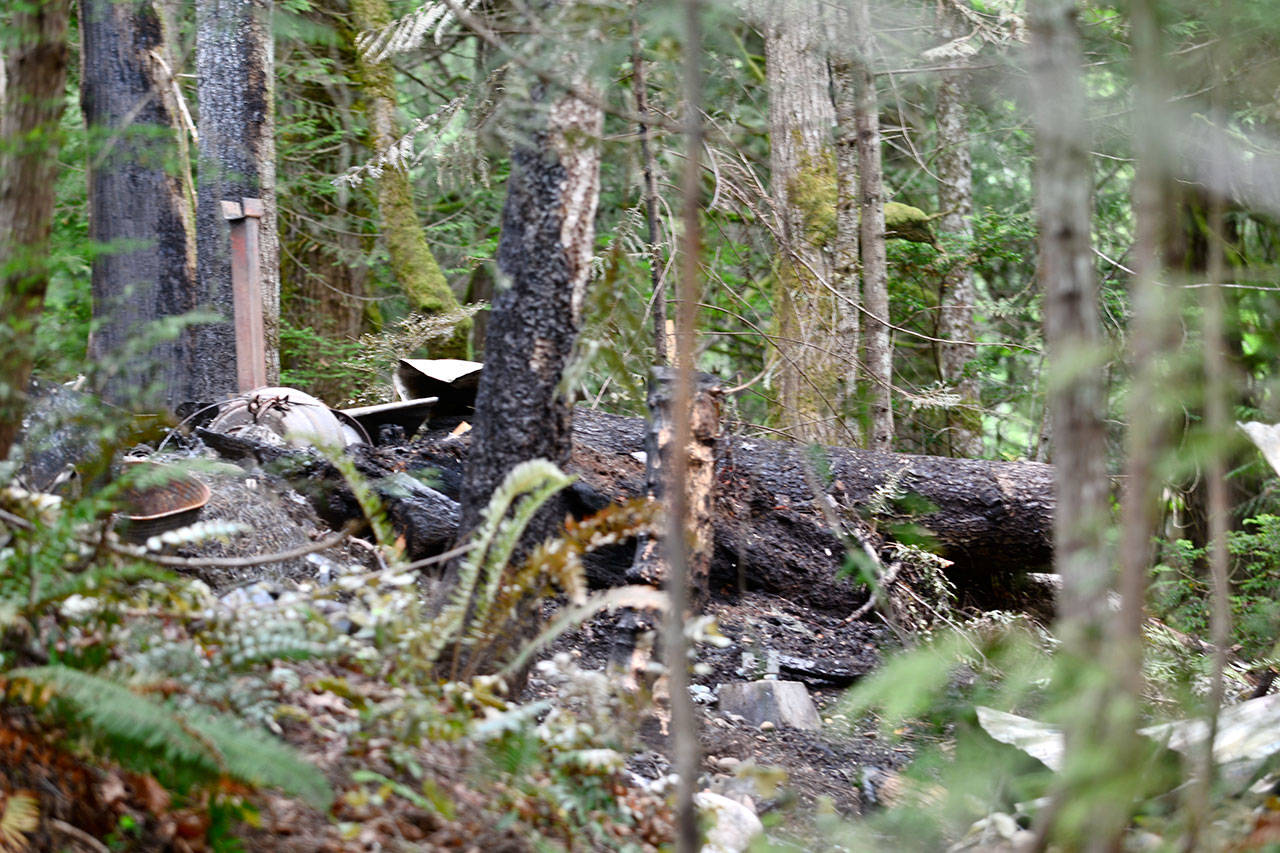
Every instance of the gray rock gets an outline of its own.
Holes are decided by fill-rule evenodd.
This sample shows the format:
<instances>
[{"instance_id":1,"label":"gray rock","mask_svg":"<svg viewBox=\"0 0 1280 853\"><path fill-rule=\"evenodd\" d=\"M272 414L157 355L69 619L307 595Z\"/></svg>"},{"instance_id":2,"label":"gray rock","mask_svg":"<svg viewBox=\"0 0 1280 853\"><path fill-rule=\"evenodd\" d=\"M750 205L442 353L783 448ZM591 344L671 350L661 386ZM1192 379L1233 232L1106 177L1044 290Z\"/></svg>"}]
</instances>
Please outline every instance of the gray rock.
<instances>
[{"instance_id":1,"label":"gray rock","mask_svg":"<svg viewBox=\"0 0 1280 853\"><path fill-rule=\"evenodd\" d=\"M710 824L701 853L742 853L748 849L753 838L763 832L763 826L753 809L737 801L713 792L705 790L694 795L695 804L704 816L710 818Z\"/></svg>"},{"instance_id":2,"label":"gray rock","mask_svg":"<svg viewBox=\"0 0 1280 853\"><path fill-rule=\"evenodd\" d=\"M719 693L720 707L726 714L738 714L748 723L757 727L766 722L799 729L816 730L822 727L816 709L805 685L801 682L768 680L744 683L721 684Z\"/></svg>"}]
</instances>

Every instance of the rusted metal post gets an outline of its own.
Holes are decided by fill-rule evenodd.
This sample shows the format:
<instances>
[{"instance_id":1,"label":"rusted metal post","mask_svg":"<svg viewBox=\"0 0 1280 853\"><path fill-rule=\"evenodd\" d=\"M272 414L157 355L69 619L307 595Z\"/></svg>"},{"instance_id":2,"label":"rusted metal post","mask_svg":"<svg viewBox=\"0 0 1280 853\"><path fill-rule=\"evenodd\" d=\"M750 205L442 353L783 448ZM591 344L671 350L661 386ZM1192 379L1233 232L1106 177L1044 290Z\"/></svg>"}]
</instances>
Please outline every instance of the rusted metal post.
<instances>
[{"instance_id":1,"label":"rusted metal post","mask_svg":"<svg viewBox=\"0 0 1280 853\"><path fill-rule=\"evenodd\" d=\"M262 199L244 198L240 202L226 201L221 202L223 216L230 224L231 270L233 296L238 390L243 392L267 385L266 359L259 243L259 223L264 211Z\"/></svg>"}]
</instances>

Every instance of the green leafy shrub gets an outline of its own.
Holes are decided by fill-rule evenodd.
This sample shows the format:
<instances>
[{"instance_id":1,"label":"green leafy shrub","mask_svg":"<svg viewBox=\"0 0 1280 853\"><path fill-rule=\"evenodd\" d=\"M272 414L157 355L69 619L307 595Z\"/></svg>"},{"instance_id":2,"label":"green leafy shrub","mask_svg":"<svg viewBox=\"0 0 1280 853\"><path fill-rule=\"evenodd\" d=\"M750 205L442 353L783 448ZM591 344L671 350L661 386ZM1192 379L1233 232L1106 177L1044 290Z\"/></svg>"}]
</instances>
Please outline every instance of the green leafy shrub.
<instances>
[{"instance_id":1,"label":"green leafy shrub","mask_svg":"<svg viewBox=\"0 0 1280 853\"><path fill-rule=\"evenodd\" d=\"M1280 627L1280 516L1266 514L1244 520L1244 529L1228 533L1228 550L1231 562L1231 604L1233 640L1245 657L1253 658L1270 653L1276 643L1277 631ZM1166 545L1161 563L1156 566L1152 594L1155 611L1175 629L1206 639L1209 631L1210 585L1204 566L1207 548L1197 548L1188 540L1177 540Z\"/></svg>"}]
</instances>

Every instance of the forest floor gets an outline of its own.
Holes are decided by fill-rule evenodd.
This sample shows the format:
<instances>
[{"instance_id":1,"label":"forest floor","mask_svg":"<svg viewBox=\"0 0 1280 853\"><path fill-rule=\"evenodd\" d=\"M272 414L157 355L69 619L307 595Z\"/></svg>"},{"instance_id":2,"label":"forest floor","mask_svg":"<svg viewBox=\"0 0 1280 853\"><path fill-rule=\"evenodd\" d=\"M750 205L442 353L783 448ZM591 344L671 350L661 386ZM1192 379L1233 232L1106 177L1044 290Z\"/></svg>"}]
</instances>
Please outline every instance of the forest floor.
<instances>
[{"instance_id":1,"label":"forest floor","mask_svg":"<svg viewBox=\"0 0 1280 853\"><path fill-rule=\"evenodd\" d=\"M700 787L749 803L773 833L801 838L820 812L855 817L873 805L910 754L910 746L889 740L868 720L846 720L837 708L843 689L878 666L883 648L897 644L887 629L760 591L712 599L707 608L723 638L720 645L698 644L694 685L702 754ZM277 793L260 796L260 814L236 831L248 850L279 851L450 849L489 851L535 849L525 832L530 822L541 826L540 835L554 837L554 820L527 814L506 826L507 811L541 807L516 791L495 792L483 759L464 742L444 740L423 744L406 763L399 744L361 739L357 722L368 709L397 699L397 690L345 663L325 660L283 664L296 671L295 687L280 694L283 736L326 773L338 797L330 816ZM253 468L247 473L228 465L201 474L214 491L203 517L240 521L255 532L230 543L206 543L197 552L202 556L243 556L286 549L321 537L326 529L304 499L280 480ZM608 828L644 848L668 842L672 826L667 801L671 789L666 697L660 680L652 694L636 695L637 713L617 722L631 751L612 796L631 802L635 825ZM268 566L197 570L196 574L221 601L245 610L279 607L316 583L319 575L372 566L369 550L349 541L328 551ZM818 731L754 724L718 709L714 694L720 684L747 681L758 675L771 651L779 662L779 679L805 681L824 725ZM604 613L562 636L541 658L569 662L574 679L605 672L611 652L621 641L617 614ZM131 784L126 775L122 789L128 796L110 808L133 814L152 840L178 850L202 850L198 836L182 832L183 813L156 814L145 784ZM534 666L522 702L558 701L565 684ZM434 791L435 803L423 799L422 790Z\"/></svg>"},{"instance_id":2,"label":"forest floor","mask_svg":"<svg viewBox=\"0 0 1280 853\"><path fill-rule=\"evenodd\" d=\"M174 801L149 778L107 767L66 768L67 754L49 748L54 739L30 719L10 712L0 719L0 766L30 765L7 780L11 786L47 791L39 806L54 822L53 842L61 849L205 850L218 833L251 851L530 850L554 847L655 850L672 840L669 704L663 680L638 685L628 708L613 721L619 730L607 739L622 745L626 766L605 781L604 795L625 806L625 822L605 817L608 808L591 811L572 831L564 825L563 805L546 795L555 773L546 762L529 761L527 780L494 774L490 757L468 737L399 736L395 727L406 693L371 667L340 656L275 662L273 694L277 732L325 774L337 798L328 815L280 792L244 793L249 811L218 815L208 802ZM850 619L847 594L826 608L775 593L719 584L708 606L721 641L697 644L693 688L701 750L699 788L748 804L775 838L818 850L816 819L823 814L854 819L893 797L897 769L911 758L910 737L886 736L871 718L848 719L839 708L844 690L880 666L882 653L901 644L872 611L864 621ZM242 566L189 571L236 620L292 607L347 574L378 568L372 547L351 537L334 548L270 565L253 565L254 555L285 551L325 537L330 528L315 515L316 495L304 496L262 466L205 459L199 475L213 490L202 519L239 522L252 530L247 536L180 549L182 556L245 558ZM618 628L619 614L605 612L560 637L533 667L520 703L550 709L582 699L583 685L594 678L618 693L611 657L631 636ZM804 682L823 724L816 731L751 722L718 708L718 686L758 678L770 658L777 662L778 680ZM342 631L348 622L341 595L324 599L323 618ZM460 476L462 454L452 450L456 464L440 465L439 435L432 456L447 487ZM624 473L629 483L643 476L638 462ZM596 580L623 574L597 565ZM390 458L409 451L389 447ZM368 719L386 717L371 730Z\"/></svg>"}]
</instances>

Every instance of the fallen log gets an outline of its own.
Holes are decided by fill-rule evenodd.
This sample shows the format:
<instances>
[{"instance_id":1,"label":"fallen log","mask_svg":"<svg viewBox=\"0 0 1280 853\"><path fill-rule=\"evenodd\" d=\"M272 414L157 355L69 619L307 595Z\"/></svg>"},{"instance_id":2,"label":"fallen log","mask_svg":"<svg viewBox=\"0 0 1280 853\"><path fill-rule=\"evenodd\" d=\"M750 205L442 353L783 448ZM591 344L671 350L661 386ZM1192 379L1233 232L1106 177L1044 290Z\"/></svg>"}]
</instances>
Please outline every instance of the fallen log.
<instances>
[{"instance_id":1,"label":"fallen log","mask_svg":"<svg viewBox=\"0 0 1280 853\"><path fill-rule=\"evenodd\" d=\"M349 450L358 473L367 479L380 499L393 529L404 538L405 552L411 560L440 554L456 538L461 511L457 501L415 479L368 446L358 445ZM214 432L199 427L196 432L202 441L225 458L236 461L249 459L265 467L308 498L318 515L333 528L341 529L352 521L360 521L363 517L358 501L339 471L328 460L312 452L263 443L248 437Z\"/></svg>"},{"instance_id":2,"label":"fallen log","mask_svg":"<svg viewBox=\"0 0 1280 853\"><path fill-rule=\"evenodd\" d=\"M730 436L722 437L718 452L715 519L716 554L712 567L712 589L719 594L760 589L824 610L852 610L867 594L841 575L846 548L815 501L815 485L836 516L857 514L884 533L909 524L934 542L939 552L954 563L947 572L963 594L985 601L995 594L1003 598L1018 588L1023 574L1045 569L1052 561L1052 466L1029 462L998 462L875 452L839 447L823 448L816 459L812 449L787 442ZM573 470L595 491L618 498L639 494L644 482L643 445L644 421L580 409L575 414ZM884 505L882 512L867 514L876 502Z\"/></svg>"},{"instance_id":3,"label":"fallen log","mask_svg":"<svg viewBox=\"0 0 1280 853\"><path fill-rule=\"evenodd\" d=\"M725 435L717 445L714 516L715 543L710 582L712 596L730 596L745 590L769 592L827 612L851 612L867 599L865 588L844 574L846 546L828 521L861 523L892 539L908 527L930 540L953 565L947 571L963 596L982 602L1015 596L1026 573L1044 570L1052 562L1052 466L1028 462L997 462L872 452L836 446L815 450L792 443ZM467 451L467 439L431 431L410 445L353 448L359 470L380 486L393 524L405 535L415 558L443 549L457 525L456 502ZM570 471L580 477L566 498L574 515L585 515L615 501L645 494L645 419L615 416L580 408L576 410ZM312 469L288 477L297 488L310 478L314 487L305 490L326 520L335 523L359 511L330 467L311 458ZM634 542L590 554L587 565L594 586L621 585L634 558ZM409 494L401 473L433 468L436 486L428 496ZM291 452L257 447L238 450L265 463ZM237 449L201 431L222 453L235 456Z\"/></svg>"}]
</instances>

